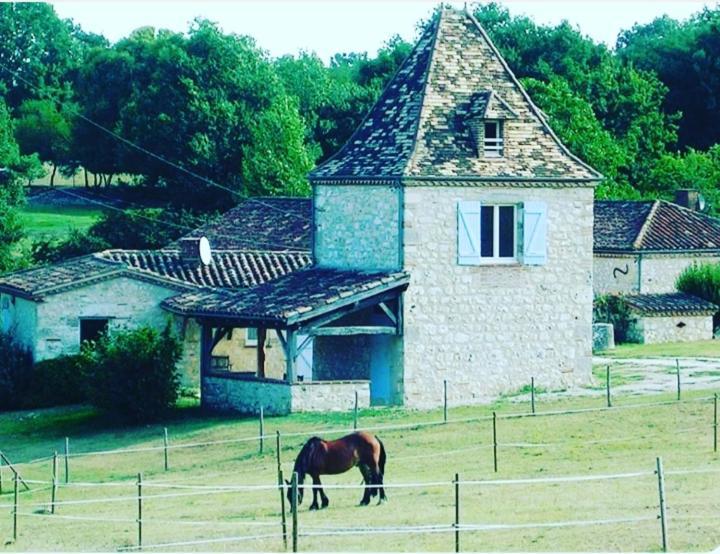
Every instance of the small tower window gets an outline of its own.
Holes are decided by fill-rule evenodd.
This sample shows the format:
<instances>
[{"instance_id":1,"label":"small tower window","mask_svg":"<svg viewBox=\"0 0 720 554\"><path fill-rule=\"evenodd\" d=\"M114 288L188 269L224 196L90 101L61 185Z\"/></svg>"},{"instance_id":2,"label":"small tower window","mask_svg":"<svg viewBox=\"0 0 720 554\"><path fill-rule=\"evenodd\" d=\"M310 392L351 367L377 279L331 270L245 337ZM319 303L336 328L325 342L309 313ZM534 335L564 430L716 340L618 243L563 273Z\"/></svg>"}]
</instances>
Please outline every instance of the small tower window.
<instances>
[{"instance_id":1,"label":"small tower window","mask_svg":"<svg viewBox=\"0 0 720 554\"><path fill-rule=\"evenodd\" d=\"M484 134L483 151L485 157L503 157L503 130L502 121L484 121Z\"/></svg>"}]
</instances>

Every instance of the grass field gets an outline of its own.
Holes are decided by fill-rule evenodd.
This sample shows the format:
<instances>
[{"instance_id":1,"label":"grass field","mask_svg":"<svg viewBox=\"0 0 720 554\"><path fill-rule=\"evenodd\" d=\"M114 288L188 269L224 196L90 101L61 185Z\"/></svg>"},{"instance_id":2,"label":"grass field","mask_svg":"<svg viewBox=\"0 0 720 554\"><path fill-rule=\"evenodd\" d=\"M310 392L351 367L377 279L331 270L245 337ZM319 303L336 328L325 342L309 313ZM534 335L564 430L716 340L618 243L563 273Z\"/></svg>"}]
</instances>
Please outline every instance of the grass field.
<instances>
[{"instance_id":1,"label":"grass field","mask_svg":"<svg viewBox=\"0 0 720 554\"><path fill-rule=\"evenodd\" d=\"M493 473L491 421L487 420L413 428L377 431L388 451L386 484L441 482L440 486L388 489L389 504L359 508L360 489L326 490L331 503L327 511L307 512L309 490L299 515L300 551L446 551L454 549L453 532L422 534L408 532L351 536L305 536L301 533L327 533L334 528L451 524L454 519L454 494L451 482L457 471L463 480L644 472L640 477L610 480L475 487L461 486L461 521L466 524L520 524L644 517L651 519L636 522L550 528L518 528L462 533L461 550L540 551L659 551L660 545L657 479L653 474L656 456L664 457L670 540L672 550L705 551L720 545L720 457L712 451L712 404L704 391L687 394L683 403L622 409L631 403L671 400L673 395L615 398L615 408L606 411L498 420L499 472ZM136 544L136 474L144 472L143 535L145 545L280 533L280 504L277 490L232 491L173 489L167 485L206 486L276 483L275 441L267 440L263 455L254 441L169 450L170 471L163 471L163 450L70 457L71 486L58 489L59 501L106 499L105 503L59 505L55 516L44 513L51 495L49 489L20 494L19 541L4 548L9 551L113 550ZM258 420L225 416L201 416L193 406L180 410L175 418L161 425L107 429L89 408L74 408L12 413L0 417L1 449L14 461L25 461L63 450L63 437L70 436L71 452L162 446L162 425L168 428L171 444L237 439L258 434ZM351 427L351 414L301 414L265 420L265 432L329 434L326 430ZM442 411L386 410L361 411L361 426L417 424L442 420ZM277 551L283 549L282 540L277 536L249 541L230 541L169 548L173 550ZM495 409L500 416L527 411L528 405L505 399L492 406L450 408L450 419L487 416ZM566 398L552 401L538 397L538 410L544 411L603 406L603 398ZM12 536L11 494L7 494L9 471L3 471L6 494L0 498L0 539ZM286 477L304 437L285 437L281 452ZM24 477L47 481L52 473L50 460L22 467ZM324 478L323 483L357 485L360 481L359 471ZM712 473L672 474L673 469L709 469ZM112 482L112 487L82 486L81 482ZM148 495L183 494L154 500Z\"/></svg>"},{"instance_id":2,"label":"grass field","mask_svg":"<svg viewBox=\"0 0 720 554\"><path fill-rule=\"evenodd\" d=\"M598 355L610 357L654 357L658 356L665 357L720 357L720 340L707 340L703 341L682 342L654 344L623 344L617 345L615 349L599 353Z\"/></svg>"},{"instance_id":3,"label":"grass field","mask_svg":"<svg viewBox=\"0 0 720 554\"><path fill-rule=\"evenodd\" d=\"M21 214L23 226L31 239L48 238L62 238L67 236L70 229L86 230L101 216L102 210L91 208L65 207L42 207L35 206L25 208Z\"/></svg>"}]
</instances>

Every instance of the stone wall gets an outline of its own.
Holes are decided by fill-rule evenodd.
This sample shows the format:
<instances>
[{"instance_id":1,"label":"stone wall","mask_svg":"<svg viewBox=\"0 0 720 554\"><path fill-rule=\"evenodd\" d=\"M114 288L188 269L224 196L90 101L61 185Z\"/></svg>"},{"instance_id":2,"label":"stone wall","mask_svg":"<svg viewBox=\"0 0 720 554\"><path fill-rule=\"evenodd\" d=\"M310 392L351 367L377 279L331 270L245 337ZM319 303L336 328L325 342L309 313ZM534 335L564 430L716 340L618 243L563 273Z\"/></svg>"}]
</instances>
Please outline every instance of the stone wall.
<instances>
[{"instance_id":1,"label":"stone wall","mask_svg":"<svg viewBox=\"0 0 720 554\"><path fill-rule=\"evenodd\" d=\"M690 254L668 255L644 254L642 258L642 293L658 293L673 292L676 290L675 283L678 277L683 270L694 263L715 263L720 262L720 256L688 255Z\"/></svg>"},{"instance_id":2,"label":"stone wall","mask_svg":"<svg viewBox=\"0 0 720 554\"><path fill-rule=\"evenodd\" d=\"M202 379L202 404L205 408L224 411L232 411L248 414L257 414L261 405L266 415L283 415L292 412L311 412L350 411L354 408L355 391L358 390L358 404L362 409L370 406L370 389L368 381L335 381L289 384L283 381L269 380L262 380L245 376L228 374L219 375L211 374Z\"/></svg>"},{"instance_id":3,"label":"stone wall","mask_svg":"<svg viewBox=\"0 0 720 554\"><path fill-rule=\"evenodd\" d=\"M316 265L343 269L348 268L363 270L396 270L401 266L399 242L400 233L399 224L401 189L391 186L343 185L339 186L315 185L314 189L315 199L315 217L314 248Z\"/></svg>"},{"instance_id":4,"label":"stone wall","mask_svg":"<svg viewBox=\"0 0 720 554\"><path fill-rule=\"evenodd\" d=\"M703 340L709 340L713 338L713 318L710 314L706 316L696 316L638 317L630 330L630 338L635 341L647 344L670 342L679 342Z\"/></svg>"},{"instance_id":5,"label":"stone wall","mask_svg":"<svg viewBox=\"0 0 720 554\"><path fill-rule=\"evenodd\" d=\"M613 294L637 294L639 286L638 277L638 259L636 255L619 256L612 256L599 254L595 254L593 258L593 290L596 295Z\"/></svg>"},{"instance_id":6,"label":"stone wall","mask_svg":"<svg viewBox=\"0 0 720 554\"><path fill-rule=\"evenodd\" d=\"M319 336L314 338L314 355L313 380L341 380L370 379L370 349L369 345L370 337L362 335L354 336Z\"/></svg>"},{"instance_id":7,"label":"stone wall","mask_svg":"<svg viewBox=\"0 0 720 554\"><path fill-rule=\"evenodd\" d=\"M443 380L449 380L449 396L452 403L463 404L484 401L527 385L534 376L538 386L552 388L591 380L593 190L589 188L552 188L538 184L533 188L491 187L409 187L405 189L404 248L405 268L411 272L412 279L404 299L404 404L411 407L438 406L442 401ZM546 202L548 211L547 264L540 266L515 264L464 266L457 265L457 204L458 200L477 200L488 203L517 203L533 200Z\"/></svg>"}]
</instances>

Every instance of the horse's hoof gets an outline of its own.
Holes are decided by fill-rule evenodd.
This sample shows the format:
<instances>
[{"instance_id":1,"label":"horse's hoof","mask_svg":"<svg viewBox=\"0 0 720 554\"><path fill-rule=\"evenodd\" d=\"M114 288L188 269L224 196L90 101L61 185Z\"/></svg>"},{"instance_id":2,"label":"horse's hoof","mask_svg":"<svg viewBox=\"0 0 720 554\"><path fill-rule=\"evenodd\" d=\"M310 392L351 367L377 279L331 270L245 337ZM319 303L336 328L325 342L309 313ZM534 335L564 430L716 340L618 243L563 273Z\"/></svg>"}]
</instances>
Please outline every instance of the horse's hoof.
<instances>
[{"instance_id":1,"label":"horse's hoof","mask_svg":"<svg viewBox=\"0 0 720 554\"><path fill-rule=\"evenodd\" d=\"M380 498L377 504L377 505L381 505L386 503L388 501L387 498Z\"/></svg>"},{"instance_id":2,"label":"horse's hoof","mask_svg":"<svg viewBox=\"0 0 720 554\"><path fill-rule=\"evenodd\" d=\"M314 511L318 510L318 506L316 505L311 505L309 508L310 511Z\"/></svg>"}]
</instances>

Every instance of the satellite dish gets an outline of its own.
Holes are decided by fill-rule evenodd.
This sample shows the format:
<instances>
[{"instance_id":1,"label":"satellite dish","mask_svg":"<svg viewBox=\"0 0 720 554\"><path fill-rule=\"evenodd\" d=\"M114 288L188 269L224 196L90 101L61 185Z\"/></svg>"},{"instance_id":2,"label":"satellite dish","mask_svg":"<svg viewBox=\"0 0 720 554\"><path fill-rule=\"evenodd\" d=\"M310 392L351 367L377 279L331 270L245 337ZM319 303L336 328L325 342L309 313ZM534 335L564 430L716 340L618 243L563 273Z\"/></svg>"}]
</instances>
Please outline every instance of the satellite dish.
<instances>
[{"instance_id":1,"label":"satellite dish","mask_svg":"<svg viewBox=\"0 0 720 554\"><path fill-rule=\"evenodd\" d=\"M212 261L212 253L209 241L204 235L203 237L200 237L198 247L200 259L203 265L210 265Z\"/></svg>"},{"instance_id":2,"label":"satellite dish","mask_svg":"<svg viewBox=\"0 0 720 554\"><path fill-rule=\"evenodd\" d=\"M704 212L707 206L706 207L706 202L705 198L702 194L698 194L698 210L702 212Z\"/></svg>"}]
</instances>

